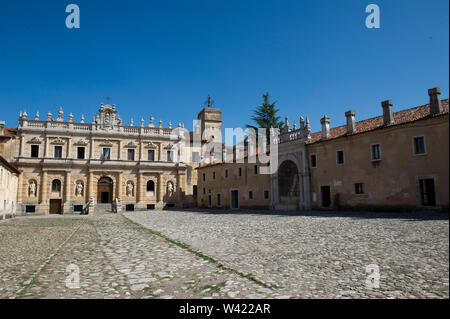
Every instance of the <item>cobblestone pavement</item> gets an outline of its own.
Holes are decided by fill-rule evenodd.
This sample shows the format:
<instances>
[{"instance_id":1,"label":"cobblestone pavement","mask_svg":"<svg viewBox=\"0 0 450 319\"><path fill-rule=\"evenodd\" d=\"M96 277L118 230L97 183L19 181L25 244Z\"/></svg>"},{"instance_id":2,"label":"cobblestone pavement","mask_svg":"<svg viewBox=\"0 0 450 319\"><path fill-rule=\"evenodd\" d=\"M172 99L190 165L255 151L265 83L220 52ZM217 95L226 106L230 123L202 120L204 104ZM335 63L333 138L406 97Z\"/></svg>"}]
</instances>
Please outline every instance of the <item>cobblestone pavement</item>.
<instances>
[{"instance_id":1,"label":"cobblestone pavement","mask_svg":"<svg viewBox=\"0 0 450 319\"><path fill-rule=\"evenodd\" d=\"M155 211L126 213L126 217L187 245L221 262L226 266L252 276L264 283L278 286L276 290L279 294L296 298L449 298L449 225L448 216L429 213L416 214L344 213L327 213L319 212L301 215L275 214L248 212ZM379 266L379 288L368 289L366 285L366 266L372 264Z\"/></svg>"},{"instance_id":2,"label":"cobblestone pavement","mask_svg":"<svg viewBox=\"0 0 450 319\"><path fill-rule=\"evenodd\" d=\"M448 220L443 218L426 219L408 215L374 218L370 215L325 216L321 213L297 216L235 212L148 211L127 213L123 216L114 214L21 217L0 222L0 298L361 298L448 298L449 227ZM367 290L365 266L376 263L380 270L380 288ZM79 288L68 288L66 283L73 265L79 268L80 274Z\"/></svg>"},{"instance_id":3,"label":"cobblestone pavement","mask_svg":"<svg viewBox=\"0 0 450 319\"><path fill-rule=\"evenodd\" d=\"M91 216L62 216L17 218L0 224L0 277L0 298L238 298L253 298L260 296L267 298L284 298L277 291L222 265L200 253L192 251L189 247L146 229L120 215L112 214L102 214ZM71 272L66 268L75 264L80 270L79 288L69 289L65 283Z\"/></svg>"}]
</instances>

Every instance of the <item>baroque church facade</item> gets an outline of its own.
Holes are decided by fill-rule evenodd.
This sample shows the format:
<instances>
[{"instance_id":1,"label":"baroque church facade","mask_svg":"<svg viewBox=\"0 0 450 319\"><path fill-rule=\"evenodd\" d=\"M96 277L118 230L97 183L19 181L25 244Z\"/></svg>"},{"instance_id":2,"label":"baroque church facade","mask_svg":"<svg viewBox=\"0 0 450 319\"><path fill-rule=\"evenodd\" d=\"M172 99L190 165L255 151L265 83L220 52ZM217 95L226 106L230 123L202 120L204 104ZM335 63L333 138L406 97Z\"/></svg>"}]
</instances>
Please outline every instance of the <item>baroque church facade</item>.
<instances>
[{"instance_id":1,"label":"baroque church facade","mask_svg":"<svg viewBox=\"0 0 450 319\"><path fill-rule=\"evenodd\" d=\"M196 169L201 158L202 147L210 140L221 141L221 110L214 108L206 108L199 113L197 125L192 133L186 130L180 121L174 129L171 122L165 127L151 116L148 125L143 119L135 126L132 119L130 125L124 125L114 105L106 105L102 103L98 112L93 118L91 123L85 123L83 115L77 123L71 113L66 120L61 107L55 119L49 112L46 119L40 119L37 112L35 119L29 119L26 112L20 114L13 155L10 160L21 173L19 177L17 204L17 214L34 213L42 214L63 213L81 211L87 207L97 207L119 201L124 209L130 210L141 209L161 209L167 207L183 207L195 205L196 185Z\"/></svg>"}]
</instances>

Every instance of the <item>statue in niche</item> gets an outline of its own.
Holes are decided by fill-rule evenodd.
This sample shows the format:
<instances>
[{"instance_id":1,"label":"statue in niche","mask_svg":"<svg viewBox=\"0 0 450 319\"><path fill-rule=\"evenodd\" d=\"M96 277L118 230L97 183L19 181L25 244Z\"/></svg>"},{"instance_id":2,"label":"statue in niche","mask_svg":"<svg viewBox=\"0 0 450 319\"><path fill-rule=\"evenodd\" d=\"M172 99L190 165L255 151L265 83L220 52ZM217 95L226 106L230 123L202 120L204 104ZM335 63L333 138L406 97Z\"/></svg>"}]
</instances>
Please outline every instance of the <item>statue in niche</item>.
<instances>
[{"instance_id":1,"label":"statue in niche","mask_svg":"<svg viewBox=\"0 0 450 319\"><path fill-rule=\"evenodd\" d=\"M134 187L132 183L130 182L128 182L127 185L127 196L132 197L133 195L133 191Z\"/></svg>"},{"instance_id":2,"label":"statue in niche","mask_svg":"<svg viewBox=\"0 0 450 319\"><path fill-rule=\"evenodd\" d=\"M76 186L76 196L78 197L82 197L83 195L83 184L80 182L78 182Z\"/></svg>"},{"instance_id":3,"label":"statue in niche","mask_svg":"<svg viewBox=\"0 0 450 319\"><path fill-rule=\"evenodd\" d=\"M170 180L167 184L167 193L170 198L173 195L174 187L173 183Z\"/></svg>"},{"instance_id":4,"label":"statue in niche","mask_svg":"<svg viewBox=\"0 0 450 319\"><path fill-rule=\"evenodd\" d=\"M35 197L36 195L36 183L35 181L31 181L29 185L29 196L31 197Z\"/></svg>"}]
</instances>

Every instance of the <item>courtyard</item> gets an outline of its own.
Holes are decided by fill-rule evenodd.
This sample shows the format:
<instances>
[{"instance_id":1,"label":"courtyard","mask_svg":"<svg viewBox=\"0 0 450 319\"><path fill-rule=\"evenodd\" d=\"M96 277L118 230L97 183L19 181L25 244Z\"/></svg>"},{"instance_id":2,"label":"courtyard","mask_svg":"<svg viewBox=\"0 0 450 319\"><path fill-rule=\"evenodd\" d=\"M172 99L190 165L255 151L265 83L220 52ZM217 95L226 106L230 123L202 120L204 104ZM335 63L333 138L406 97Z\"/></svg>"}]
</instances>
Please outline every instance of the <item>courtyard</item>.
<instances>
[{"instance_id":1,"label":"courtyard","mask_svg":"<svg viewBox=\"0 0 450 319\"><path fill-rule=\"evenodd\" d=\"M428 213L355 213L325 212L295 213L244 211L216 211L186 210L182 211L142 211L128 212L123 215L106 213L89 216L68 215L21 217L0 222L0 298L449 298L449 227L448 214ZM368 265L376 265L379 271L379 286L368 286L366 281L372 275L365 271ZM68 282L74 266L79 270L79 284L75 287Z\"/></svg>"}]
</instances>

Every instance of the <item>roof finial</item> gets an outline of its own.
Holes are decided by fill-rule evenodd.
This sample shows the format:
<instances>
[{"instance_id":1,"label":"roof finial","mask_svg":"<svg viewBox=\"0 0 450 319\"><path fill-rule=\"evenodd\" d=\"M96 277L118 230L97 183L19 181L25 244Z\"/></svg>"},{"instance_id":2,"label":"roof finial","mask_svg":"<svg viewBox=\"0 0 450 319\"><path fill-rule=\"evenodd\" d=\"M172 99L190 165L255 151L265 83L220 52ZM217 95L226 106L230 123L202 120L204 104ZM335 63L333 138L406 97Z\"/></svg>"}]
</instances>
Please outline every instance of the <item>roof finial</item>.
<instances>
[{"instance_id":1,"label":"roof finial","mask_svg":"<svg viewBox=\"0 0 450 319\"><path fill-rule=\"evenodd\" d=\"M212 107L213 106L215 102L212 100L210 95L208 94L207 100L206 100L204 104L208 107Z\"/></svg>"}]
</instances>

